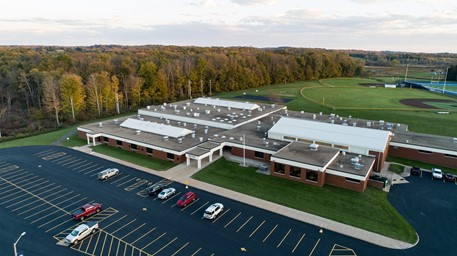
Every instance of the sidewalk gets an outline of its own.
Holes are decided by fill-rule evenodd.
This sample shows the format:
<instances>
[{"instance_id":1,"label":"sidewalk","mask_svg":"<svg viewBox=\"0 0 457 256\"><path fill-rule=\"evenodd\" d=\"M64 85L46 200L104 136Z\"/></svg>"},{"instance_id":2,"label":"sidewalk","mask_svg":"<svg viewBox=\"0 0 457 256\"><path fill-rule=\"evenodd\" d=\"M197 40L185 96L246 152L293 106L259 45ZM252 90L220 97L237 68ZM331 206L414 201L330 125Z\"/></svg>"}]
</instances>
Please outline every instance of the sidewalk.
<instances>
[{"instance_id":1,"label":"sidewalk","mask_svg":"<svg viewBox=\"0 0 457 256\"><path fill-rule=\"evenodd\" d=\"M192 165L188 166L184 163L176 166L166 171L156 171L108 156L94 152L87 146L72 148L80 151L121 164L132 167L139 170L181 183L186 183L190 186L242 202L260 208L316 226L316 233L320 228L329 230L383 247L395 249L405 249L413 247L415 245L390 238L355 227L344 224L290 208L236 192L210 184L189 178L198 171L196 167ZM210 163L206 161L202 163L202 169ZM213 161L217 160L221 156L213 157Z\"/></svg>"}]
</instances>

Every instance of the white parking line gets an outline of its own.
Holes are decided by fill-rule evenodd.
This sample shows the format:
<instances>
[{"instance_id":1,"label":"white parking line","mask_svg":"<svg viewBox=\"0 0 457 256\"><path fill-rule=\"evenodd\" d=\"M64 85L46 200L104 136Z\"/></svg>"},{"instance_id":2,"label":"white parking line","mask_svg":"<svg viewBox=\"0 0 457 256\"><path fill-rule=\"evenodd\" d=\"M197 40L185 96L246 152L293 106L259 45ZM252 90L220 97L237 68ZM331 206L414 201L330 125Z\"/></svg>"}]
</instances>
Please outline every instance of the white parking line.
<instances>
[{"instance_id":1,"label":"white parking line","mask_svg":"<svg viewBox=\"0 0 457 256\"><path fill-rule=\"evenodd\" d=\"M256 232L265 222L265 220L263 220L263 222L251 233L249 237L252 237Z\"/></svg>"},{"instance_id":2,"label":"white parking line","mask_svg":"<svg viewBox=\"0 0 457 256\"><path fill-rule=\"evenodd\" d=\"M225 228L231 224L234 220L238 218L238 217L241 213L240 211L234 218L227 223L224 227Z\"/></svg>"},{"instance_id":3,"label":"white parking line","mask_svg":"<svg viewBox=\"0 0 457 256\"><path fill-rule=\"evenodd\" d=\"M277 246L278 249L280 246L289 234L291 230L290 228L289 230L280 242Z\"/></svg>"},{"instance_id":4,"label":"white parking line","mask_svg":"<svg viewBox=\"0 0 457 256\"><path fill-rule=\"evenodd\" d=\"M252 215L247 221L240 226L236 232L238 232L250 221L253 217Z\"/></svg>"}]
</instances>

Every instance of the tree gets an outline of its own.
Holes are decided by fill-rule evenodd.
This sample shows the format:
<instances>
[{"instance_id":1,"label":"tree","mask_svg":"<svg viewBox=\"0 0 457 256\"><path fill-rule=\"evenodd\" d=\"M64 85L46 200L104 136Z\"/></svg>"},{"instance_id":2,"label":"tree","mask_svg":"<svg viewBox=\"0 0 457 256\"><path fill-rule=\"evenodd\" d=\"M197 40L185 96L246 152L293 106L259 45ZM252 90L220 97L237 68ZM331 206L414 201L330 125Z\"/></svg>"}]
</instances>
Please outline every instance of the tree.
<instances>
[{"instance_id":1,"label":"tree","mask_svg":"<svg viewBox=\"0 0 457 256\"><path fill-rule=\"evenodd\" d=\"M61 111L62 107L60 97L59 98L60 92L59 87L56 78L49 74L46 74L43 81L43 103L45 107L46 110L50 112L54 112L55 119L56 119L57 126L60 126L59 115L60 110Z\"/></svg>"},{"instance_id":2,"label":"tree","mask_svg":"<svg viewBox=\"0 0 457 256\"><path fill-rule=\"evenodd\" d=\"M71 114L73 121L76 121L75 113L84 108L85 104L85 97L86 97L81 77L75 74L66 73L62 77L59 84L62 101L62 109L64 113L68 115Z\"/></svg>"}]
</instances>

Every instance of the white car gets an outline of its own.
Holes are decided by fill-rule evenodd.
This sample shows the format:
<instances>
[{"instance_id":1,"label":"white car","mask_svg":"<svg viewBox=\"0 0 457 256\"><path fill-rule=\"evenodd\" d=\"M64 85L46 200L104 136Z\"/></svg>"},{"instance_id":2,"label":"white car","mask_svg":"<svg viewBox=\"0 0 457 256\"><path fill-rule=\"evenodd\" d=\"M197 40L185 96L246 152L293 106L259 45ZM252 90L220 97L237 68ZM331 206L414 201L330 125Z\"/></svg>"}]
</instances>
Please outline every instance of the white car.
<instances>
[{"instance_id":1,"label":"white car","mask_svg":"<svg viewBox=\"0 0 457 256\"><path fill-rule=\"evenodd\" d=\"M98 179L103 180L105 180L111 177L119 174L119 170L116 168L108 168L98 173Z\"/></svg>"},{"instance_id":2,"label":"white car","mask_svg":"<svg viewBox=\"0 0 457 256\"><path fill-rule=\"evenodd\" d=\"M213 219L217 217L217 215L223 211L224 207L221 203L215 203L211 205L205 210L203 217L207 219Z\"/></svg>"},{"instance_id":3,"label":"white car","mask_svg":"<svg viewBox=\"0 0 457 256\"><path fill-rule=\"evenodd\" d=\"M166 199L171 196L175 194L176 191L175 188L167 188L163 190L158 194L158 198L161 199Z\"/></svg>"},{"instance_id":4,"label":"white car","mask_svg":"<svg viewBox=\"0 0 457 256\"><path fill-rule=\"evenodd\" d=\"M80 225L74 229L71 233L66 236L65 241L66 243L71 244L77 244L83 239L89 235L95 233L99 228L98 222L92 221Z\"/></svg>"},{"instance_id":5,"label":"white car","mask_svg":"<svg viewBox=\"0 0 457 256\"><path fill-rule=\"evenodd\" d=\"M441 169L436 168L432 168L432 178L435 179L441 179L443 178L443 174Z\"/></svg>"}]
</instances>

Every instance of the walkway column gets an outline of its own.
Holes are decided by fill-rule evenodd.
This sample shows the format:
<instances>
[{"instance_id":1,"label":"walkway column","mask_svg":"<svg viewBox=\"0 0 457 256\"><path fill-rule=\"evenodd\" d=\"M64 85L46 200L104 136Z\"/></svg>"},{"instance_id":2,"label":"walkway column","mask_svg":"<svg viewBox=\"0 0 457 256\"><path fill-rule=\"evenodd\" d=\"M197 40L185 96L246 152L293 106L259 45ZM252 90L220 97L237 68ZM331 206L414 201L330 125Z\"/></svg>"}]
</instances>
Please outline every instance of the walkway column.
<instances>
[{"instance_id":1,"label":"walkway column","mask_svg":"<svg viewBox=\"0 0 457 256\"><path fill-rule=\"evenodd\" d=\"M189 166L190 164L190 159L188 156L186 159L186 166Z\"/></svg>"},{"instance_id":2,"label":"walkway column","mask_svg":"<svg viewBox=\"0 0 457 256\"><path fill-rule=\"evenodd\" d=\"M89 135L86 134L87 144L88 145L90 145L90 142Z\"/></svg>"},{"instance_id":3,"label":"walkway column","mask_svg":"<svg viewBox=\"0 0 457 256\"><path fill-rule=\"evenodd\" d=\"M212 158L213 152L211 152L211 154L209 156L209 162L211 163L212 162Z\"/></svg>"},{"instance_id":4,"label":"walkway column","mask_svg":"<svg viewBox=\"0 0 457 256\"><path fill-rule=\"evenodd\" d=\"M196 160L198 161L197 164L197 169L200 169L201 167L201 159L199 158Z\"/></svg>"},{"instance_id":5,"label":"walkway column","mask_svg":"<svg viewBox=\"0 0 457 256\"><path fill-rule=\"evenodd\" d=\"M93 146L96 146L96 142L95 137L96 136L92 137Z\"/></svg>"},{"instance_id":6,"label":"walkway column","mask_svg":"<svg viewBox=\"0 0 457 256\"><path fill-rule=\"evenodd\" d=\"M219 156L222 156L223 154L223 148L222 146L219 150Z\"/></svg>"}]
</instances>

